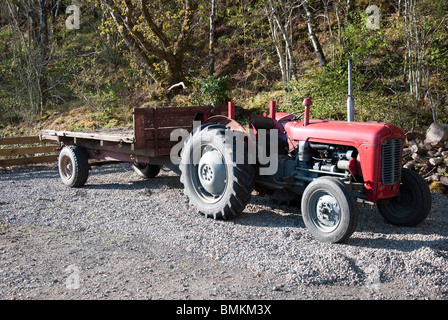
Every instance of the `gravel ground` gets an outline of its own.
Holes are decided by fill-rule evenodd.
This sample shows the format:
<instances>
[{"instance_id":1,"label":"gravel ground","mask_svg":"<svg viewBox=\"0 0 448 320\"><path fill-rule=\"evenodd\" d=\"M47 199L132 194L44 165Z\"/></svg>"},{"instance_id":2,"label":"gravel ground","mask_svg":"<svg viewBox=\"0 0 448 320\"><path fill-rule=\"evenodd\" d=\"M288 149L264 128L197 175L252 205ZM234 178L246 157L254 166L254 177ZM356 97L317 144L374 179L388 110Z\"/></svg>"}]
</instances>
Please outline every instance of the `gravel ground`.
<instances>
[{"instance_id":1,"label":"gravel ground","mask_svg":"<svg viewBox=\"0 0 448 320\"><path fill-rule=\"evenodd\" d=\"M112 166L94 167L85 186L78 189L68 188L60 182L56 166L37 166L0 173L0 299L157 299L170 300L198 299L202 300L223 299L299 299L310 300L333 299L426 299L443 300L448 297L448 197L433 193L433 209L427 220L417 228L398 228L385 223L375 207L360 208L360 217L357 230L346 244L325 244L314 240L306 230L298 208L279 204L267 197L254 196L244 212L234 221L217 221L205 218L188 207L178 176L171 172L162 172L157 178L145 180L136 175L127 163Z\"/></svg>"}]
</instances>

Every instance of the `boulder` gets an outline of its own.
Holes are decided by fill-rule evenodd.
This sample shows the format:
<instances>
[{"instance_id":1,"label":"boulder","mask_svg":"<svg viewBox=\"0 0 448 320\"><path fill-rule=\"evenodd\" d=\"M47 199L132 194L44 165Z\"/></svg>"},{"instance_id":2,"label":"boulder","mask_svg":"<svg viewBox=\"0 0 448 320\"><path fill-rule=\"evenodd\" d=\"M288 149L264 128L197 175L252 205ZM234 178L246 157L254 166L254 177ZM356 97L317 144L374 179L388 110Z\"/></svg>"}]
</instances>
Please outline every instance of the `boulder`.
<instances>
[{"instance_id":1,"label":"boulder","mask_svg":"<svg viewBox=\"0 0 448 320\"><path fill-rule=\"evenodd\" d=\"M442 124L432 123L428 129L426 133L425 145L426 144L428 144L432 146L439 146L443 147L445 146L444 142L448 140L448 124Z\"/></svg>"}]
</instances>

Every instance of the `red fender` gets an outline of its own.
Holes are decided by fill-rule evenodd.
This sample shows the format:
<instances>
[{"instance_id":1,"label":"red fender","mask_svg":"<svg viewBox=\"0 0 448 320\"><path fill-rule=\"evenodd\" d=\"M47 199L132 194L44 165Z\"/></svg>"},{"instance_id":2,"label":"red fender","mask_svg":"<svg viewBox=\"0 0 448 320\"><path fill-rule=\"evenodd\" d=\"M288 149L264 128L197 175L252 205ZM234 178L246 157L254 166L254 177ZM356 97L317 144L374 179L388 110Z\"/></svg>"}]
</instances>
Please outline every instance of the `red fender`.
<instances>
[{"instance_id":1,"label":"red fender","mask_svg":"<svg viewBox=\"0 0 448 320\"><path fill-rule=\"evenodd\" d=\"M216 115L211 117L210 117L203 123L214 123L221 124L225 126L230 128L232 130L239 131L243 132L247 134L247 132L245 128L240 124L236 121L226 116L220 115Z\"/></svg>"}]
</instances>

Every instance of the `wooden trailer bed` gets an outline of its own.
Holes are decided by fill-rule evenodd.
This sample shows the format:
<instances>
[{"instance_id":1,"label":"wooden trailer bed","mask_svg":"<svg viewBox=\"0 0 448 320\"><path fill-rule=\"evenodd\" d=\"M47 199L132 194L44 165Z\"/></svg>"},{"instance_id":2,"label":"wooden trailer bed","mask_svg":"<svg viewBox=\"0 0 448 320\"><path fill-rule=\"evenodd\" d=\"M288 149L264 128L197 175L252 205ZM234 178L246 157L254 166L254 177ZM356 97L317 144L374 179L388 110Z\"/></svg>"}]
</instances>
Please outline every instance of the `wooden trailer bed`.
<instances>
[{"instance_id":1,"label":"wooden trailer bed","mask_svg":"<svg viewBox=\"0 0 448 320\"><path fill-rule=\"evenodd\" d=\"M227 115L227 107L177 107L155 108L134 108L133 113L133 126L126 128L118 128L102 130L87 130L82 132L70 131L43 130L40 134L40 141L57 141L61 147L68 145L76 145L82 147L87 152L88 158L104 161L114 161L159 164L168 165L171 148L179 142L170 140L170 133L176 129L184 129L191 133L193 126L193 121L204 121L211 116L220 114Z\"/></svg>"}]
</instances>

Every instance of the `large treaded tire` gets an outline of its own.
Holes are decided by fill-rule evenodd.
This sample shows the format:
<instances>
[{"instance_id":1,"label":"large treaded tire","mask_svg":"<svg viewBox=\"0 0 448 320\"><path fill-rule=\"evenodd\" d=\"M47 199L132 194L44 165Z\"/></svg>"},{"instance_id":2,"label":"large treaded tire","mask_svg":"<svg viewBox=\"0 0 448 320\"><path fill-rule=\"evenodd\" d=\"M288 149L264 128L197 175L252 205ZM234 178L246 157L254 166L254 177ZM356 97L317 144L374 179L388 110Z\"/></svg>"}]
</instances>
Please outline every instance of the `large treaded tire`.
<instances>
[{"instance_id":1,"label":"large treaded tire","mask_svg":"<svg viewBox=\"0 0 448 320\"><path fill-rule=\"evenodd\" d=\"M385 220L392 225L400 226L415 227L424 221L430 213L432 202L431 193L425 180L416 172L409 169L403 168L402 171L402 179L398 195L396 197L384 202L379 202L377 205L379 211Z\"/></svg>"},{"instance_id":2,"label":"large treaded tire","mask_svg":"<svg viewBox=\"0 0 448 320\"><path fill-rule=\"evenodd\" d=\"M133 163L132 166L136 174L144 178L153 178L157 176L160 172L161 168L157 165L145 164L137 163Z\"/></svg>"},{"instance_id":3,"label":"large treaded tire","mask_svg":"<svg viewBox=\"0 0 448 320\"><path fill-rule=\"evenodd\" d=\"M59 173L61 179L64 184L70 187L79 187L83 186L86 182L88 178L89 172L89 167L88 158L85 150L78 146L74 145L64 146L59 155L58 162Z\"/></svg>"},{"instance_id":4,"label":"large treaded tire","mask_svg":"<svg viewBox=\"0 0 448 320\"><path fill-rule=\"evenodd\" d=\"M338 243L346 241L353 233L357 227L358 219L358 211L355 199L351 192L345 184L337 178L324 176L312 181L306 188L302 196L301 211L304 222L308 230L312 235L316 239L323 242Z\"/></svg>"},{"instance_id":5,"label":"large treaded tire","mask_svg":"<svg viewBox=\"0 0 448 320\"><path fill-rule=\"evenodd\" d=\"M232 219L242 212L249 201L254 187L254 179L255 171L253 167L247 163L246 154L243 161L235 161L234 157L236 150L234 143L226 143L226 127L216 124L206 124L194 130L185 142L181 155L181 159L179 167L181 172L180 180L184 186L184 193L189 200L189 204L195 207L198 212L215 219ZM215 157L209 166L206 160L211 154ZM206 172L210 176L205 176ZM203 180L209 178L209 181ZM194 157L199 154L198 158Z\"/></svg>"}]
</instances>

